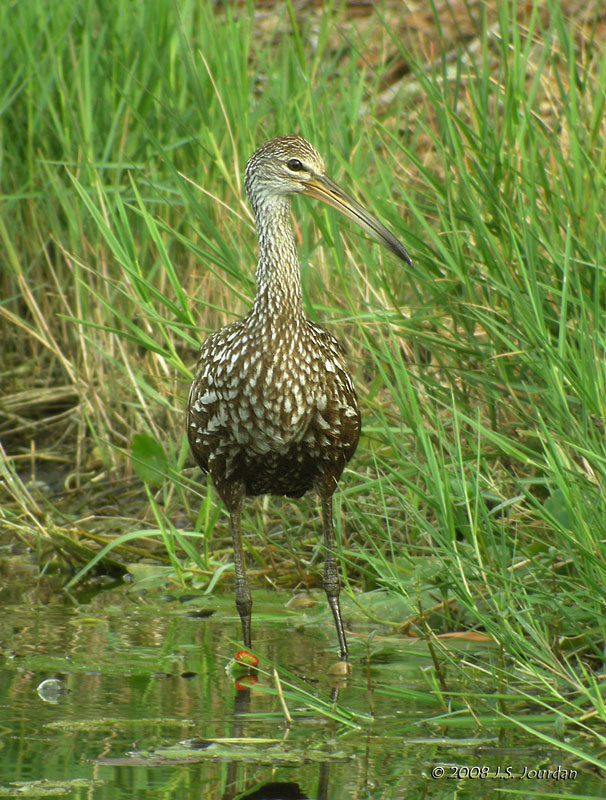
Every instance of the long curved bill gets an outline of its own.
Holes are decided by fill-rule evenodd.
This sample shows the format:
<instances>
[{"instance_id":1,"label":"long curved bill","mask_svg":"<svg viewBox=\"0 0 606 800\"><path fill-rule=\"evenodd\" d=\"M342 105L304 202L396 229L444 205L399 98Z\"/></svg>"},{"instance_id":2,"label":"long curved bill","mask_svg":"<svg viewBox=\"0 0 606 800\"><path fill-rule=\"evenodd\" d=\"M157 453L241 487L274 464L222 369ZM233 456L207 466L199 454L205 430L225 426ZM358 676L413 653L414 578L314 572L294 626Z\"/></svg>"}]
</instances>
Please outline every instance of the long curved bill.
<instances>
[{"instance_id":1,"label":"long curved bill","mask_svg":"<svg viewBox=\"0 0 606 800\"><path fill-rule=\"evenodd\" d=\"M374 239L385 246L393 253L412 267L412 261L405 248L388 229L372 216L356 201L350 197L335 183L324 175L316 175L304 184L303 194L315 198L336 209L354 221Z\"/></svg>"}]
</instances>

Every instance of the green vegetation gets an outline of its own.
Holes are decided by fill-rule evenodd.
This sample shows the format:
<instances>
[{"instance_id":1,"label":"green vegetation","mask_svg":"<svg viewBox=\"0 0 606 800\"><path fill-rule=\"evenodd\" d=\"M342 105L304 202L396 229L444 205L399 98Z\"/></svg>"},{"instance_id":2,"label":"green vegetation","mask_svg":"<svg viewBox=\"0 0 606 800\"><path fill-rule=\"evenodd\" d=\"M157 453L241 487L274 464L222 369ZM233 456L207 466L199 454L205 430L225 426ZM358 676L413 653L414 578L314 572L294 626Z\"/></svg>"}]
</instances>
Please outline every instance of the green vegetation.
<instances>
[{"instance_id":1,"label":"green vegetation","mask_svg":"<svg viewBox=\"0 0 606 800\"><path fill-rule=\"evenodd\" d=\"M0 519L4 527L39 549L41 570L67 561L85 574L103 543L112 565L140 553L170 559L175 579L213 586L231 559L225 515L188 457L183 431L183 411L197 347L207 333L246 311L254 292L255 235L241 185L246 157L264 140L279 133L300 132L325 155L330 175L369 198L369 208L398 234L415 260L409 271L337 215L301 200L295 203L307 314L345 341L363 409L364 437L335 501L344 565L352 591L380 589L402 596L409 614L375 613L379 621L428 640L436 664L434 691L444 697L444 710L465 708L465 694L573 755L604 768L604 667L606 560L606 364L606 179L606 61L603 25L589 3L577 20L566 16L564 3L482 5L484 17L474 20L463 8L401 36L402 12L385 8L352 23L344 3L298 17L289 4L262 10L229 4L66 0L49 16L44 4L23 0L0 8L1 53L5 82L1 97L0 333L3 349L0 425L3 447ZM245 522L250 558L284 585L316 579L319 521L314 497L295 503L263 500L249 505ZM494 660L462 660L438 634L475 632L496 643ZM522 703L542 711L554 725L547 731L517 715ZM134 441L135 463L146 462L147 498L129 455Z\"/></svg>"}]
</instances>

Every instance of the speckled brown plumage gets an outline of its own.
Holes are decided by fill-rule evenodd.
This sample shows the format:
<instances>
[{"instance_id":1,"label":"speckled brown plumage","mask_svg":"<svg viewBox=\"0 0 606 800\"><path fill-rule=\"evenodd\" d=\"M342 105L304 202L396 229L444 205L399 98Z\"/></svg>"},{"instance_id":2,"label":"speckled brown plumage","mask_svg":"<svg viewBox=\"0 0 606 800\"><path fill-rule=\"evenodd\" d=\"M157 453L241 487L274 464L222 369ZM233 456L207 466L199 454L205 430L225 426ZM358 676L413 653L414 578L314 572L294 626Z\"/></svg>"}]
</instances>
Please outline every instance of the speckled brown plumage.
<instances>
[{"instance_id":1,"label":"speckled brown plumage","mask_svg":"<svg viewBox=\"0 0 606 800\"><path fill-rule=\"evenodd\" d=\"M240 530L240 514L244 496L266 494L298 497L315 488L321 500L326 551L324 585L335 619L342 660L348 655L338 601L339 579L333 550L332 495L344 468L356 449L360 433L360 415L355 390L347 369L341 344L331 335L305 318L303 311L299 266L290 220L290 195L298 193L308 194L339 209L410 264L410 259L401 244L380 224L325 176L323 161L314 148L301 137L285 136L269 141L256 151L246 166L245 187L255 215L261 252L257 268L257 294L248 315L209 336L201 350L187 407L187 431L191 449L201 469L210 473L216 488L230 514L235 556L236 604L242 621L244 644L251 647L250 622L252 604L245 573Z\"/></svg>"},{"instance_id":2,"label":"speckled brown plumage","mask_svg":"<svg viewBox=\"0 0 606 800\"><path fill-rule=\"evenodd\" d=\"M222 498L234 484L243 484L246 495L272 494L299 497L323 480L336 482L357 445L360 429L360 419L355 392L344 362L342 350L336 339L300 315L295 318L267 317L254 308L246 317L209 337L203 346L189 409L189 434L192 450L203 469L209 471Z\"/></svg>"}]
</instances>

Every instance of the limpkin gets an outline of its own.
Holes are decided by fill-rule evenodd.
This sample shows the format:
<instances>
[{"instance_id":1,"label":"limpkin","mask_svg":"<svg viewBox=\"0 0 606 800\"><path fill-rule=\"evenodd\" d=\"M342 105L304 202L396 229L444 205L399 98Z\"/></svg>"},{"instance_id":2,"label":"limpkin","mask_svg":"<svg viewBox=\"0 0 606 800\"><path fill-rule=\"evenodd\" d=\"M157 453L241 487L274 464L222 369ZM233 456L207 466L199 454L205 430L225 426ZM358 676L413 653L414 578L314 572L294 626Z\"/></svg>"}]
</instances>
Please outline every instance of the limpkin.
<instances>
[{"instance_id":1,"label":"limpkin","mask_svg":"<svg viewBox=\"0 0 606 800\"><path fill-rule=\"evenodd\" d=\"M325 550L323 585L335 622L341 660L347 661L348 652L339 603L340 582L334 551L332 497L344 468L357 447L361 423L355 390L338 340L304 316L298 258L290 218L290 197L299 193L322 201L350 218L410 266L411 262L406 250L388 230L325 175L324 161L312 145L299 136L282 136L264 143L251 157L245 169L245 188L256 219L260 254L256 273L257 291L249 314L209 336L202 346L187 406L187 432L192 453L203 472L208 472L229 514L234 553L236 607L240 616L245 647L251 648L251 596L246 575L241 533L241 513L244 497L267 494L299 498L312 488L319 494Z\"/></svg>"}]
</instances>

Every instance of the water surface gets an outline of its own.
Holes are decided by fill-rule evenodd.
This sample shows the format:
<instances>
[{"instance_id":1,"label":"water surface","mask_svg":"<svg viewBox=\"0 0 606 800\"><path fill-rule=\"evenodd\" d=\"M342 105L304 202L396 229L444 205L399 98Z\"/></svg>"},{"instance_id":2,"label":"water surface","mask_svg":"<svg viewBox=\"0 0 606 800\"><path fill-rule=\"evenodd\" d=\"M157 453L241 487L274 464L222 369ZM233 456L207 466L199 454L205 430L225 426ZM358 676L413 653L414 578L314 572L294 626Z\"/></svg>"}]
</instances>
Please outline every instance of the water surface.
<instances>
[{"instance_id":1,"label":"water surface","mask_svg":"<svg viewBox=\"0 0 606 800\"><path fill-rule=\"evenodd\" d=\"M395 637L358 617L352 603L343 603L350 629L353 673L348 683L339 689L334 720L329 714L337 683L327 674L335 660L334 631L321 592L309 609L288 610L289 593L254 588L254 643L265 673L251 679L249 690L226 667L239 646L240 628L231 597L201 597L172 590L147 592L123 583L74 599L56 588L57 581L43 580L22 560L19 570L5 568L6 581L0 592L0 796L58 796L96 800L150 800L154 798L310 798L391 800L396 798L501 797L506 786L529 794L602 796L600 778L580 768L575 778L519 777L526 770L562 766L570 770L575 765L510 728L443 724L444 706L431 687L436 677L424 644ZM287 725L271 669L278 665L292 723ZM493 775L510 768L514 777L483 777L481 768ZM320 711L304 698L304 690L324 704ZM443 765L444 777L431 778L436 765ZM289 690L291 676L300 693Z\"/></svg>"}]
</instances>

